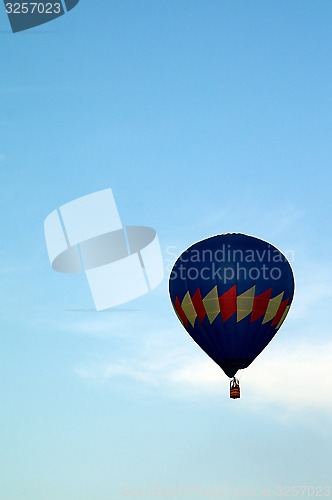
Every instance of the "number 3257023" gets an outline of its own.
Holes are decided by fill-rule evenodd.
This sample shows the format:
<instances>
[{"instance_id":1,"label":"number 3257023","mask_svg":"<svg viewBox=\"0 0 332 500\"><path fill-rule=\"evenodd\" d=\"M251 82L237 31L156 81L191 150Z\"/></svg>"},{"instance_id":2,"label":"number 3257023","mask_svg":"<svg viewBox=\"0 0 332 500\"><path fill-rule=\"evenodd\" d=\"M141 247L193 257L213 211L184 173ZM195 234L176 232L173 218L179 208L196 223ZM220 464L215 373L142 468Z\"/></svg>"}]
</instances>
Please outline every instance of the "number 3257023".
<instances>
[{"instance_id":1,"label":"number 3257023","mask_svg":"<svg viewBox=\"0 0 332 500\"><path fill-rule=\"evenodd\" d=\"M61 4L57 3L51 4L53 3L31 2L15 3L8 2L6 5L6 12L9 14L32 14L36 13L41 14L61 14Z\"/></svg>"}]
</instances>

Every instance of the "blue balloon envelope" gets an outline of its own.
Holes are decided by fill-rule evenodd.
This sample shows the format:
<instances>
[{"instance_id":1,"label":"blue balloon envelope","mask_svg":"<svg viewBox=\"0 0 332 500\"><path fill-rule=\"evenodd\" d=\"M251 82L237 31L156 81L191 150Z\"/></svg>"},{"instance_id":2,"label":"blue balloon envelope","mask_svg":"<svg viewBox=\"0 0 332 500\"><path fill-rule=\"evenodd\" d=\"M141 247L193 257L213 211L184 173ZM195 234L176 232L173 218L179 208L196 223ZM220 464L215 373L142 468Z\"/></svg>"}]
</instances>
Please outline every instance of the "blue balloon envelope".
<instances>
[{"instance_id":1,"label":"blue balloon envelope","mask_svg":"<svg viewBox=\"0 0 332 500\"><path fill-rule=\"evenodd\" d=\"M294 294L294 279L291 267L285 256L274 246L260 239L242 234L225 234L212 237L196 243L183 252L176 262L170 275L169 286L171 301L180 321L193 339L222 369L228 377L234 377L238 370L248 367L268 344L280 328L288 313Z\"/></svg>"}]
</instances>

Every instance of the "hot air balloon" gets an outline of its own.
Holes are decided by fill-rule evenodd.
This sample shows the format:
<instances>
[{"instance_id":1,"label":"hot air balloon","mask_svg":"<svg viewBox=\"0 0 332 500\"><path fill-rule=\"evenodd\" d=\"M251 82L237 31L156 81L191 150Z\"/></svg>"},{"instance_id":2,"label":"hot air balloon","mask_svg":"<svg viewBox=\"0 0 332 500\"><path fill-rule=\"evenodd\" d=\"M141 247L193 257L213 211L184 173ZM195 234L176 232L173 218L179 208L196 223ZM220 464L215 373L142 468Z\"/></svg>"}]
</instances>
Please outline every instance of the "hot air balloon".
<instances>
[{"instance_id":1,"label":"hot air balloon","mask_svg":"<svg viewBox=\"0 0 332 500\"><path fill-rule=\"evenodd\" d=\"M285 256L274 246L260 239L247 235L234 233L219 235L197 242L181 254L172 269L169 281L169 289L172 305L179 319L189 334L207 355L216 362L230 379L230 397L235 399L240 397L239 383L235 376L238 370L247 368L269 343L280 328L288 313L294 294L294 279L291 267Z\"/></svg>"}]
</instances>

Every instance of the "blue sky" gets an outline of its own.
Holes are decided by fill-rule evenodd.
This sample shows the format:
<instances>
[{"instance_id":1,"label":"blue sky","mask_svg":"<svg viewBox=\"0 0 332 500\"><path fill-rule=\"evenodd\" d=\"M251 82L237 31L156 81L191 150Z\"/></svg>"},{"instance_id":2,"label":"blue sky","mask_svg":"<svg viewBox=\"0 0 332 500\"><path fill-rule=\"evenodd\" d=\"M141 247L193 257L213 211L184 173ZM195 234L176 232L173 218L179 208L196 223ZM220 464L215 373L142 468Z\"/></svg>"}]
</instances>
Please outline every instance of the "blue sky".
<instances>
[{"instance_id":1,"label":"blue sky","mask_svg":"<svg viewBox=\"0 0 332 500\"><path fill-rule=\"evenodd\" d=\"M1 244L0 498L6 500L103 500L141 497L153 498L153 488L159 488L158 498L208 498L212 487L224 490L224 498L245 498L245 493L234 490L234 484L260 499L260 488L270 488L272 498L279 487L291 485L326 486L331 483L332 346L329 317L332 292L331 281L331 95L332 73L331 4L328 0L258 1L197 0L81 2L73 11L45 26L13 35L3 8L0 19L0 98ZM200 351L178 322L168 300L167 279L153 292L113 311L95 312L85 277L53 273L49 264L43 233L44 218L57 207L80 196L111 186L124 224L153 226L158 232L166 270L183 250L199 239L223 232L243 232L265 239L290 255L296 279L296 295L290 314L275 340L241 377L242 396L239 401L228 400L228 378Z\"/></svg>"}]
</instances>

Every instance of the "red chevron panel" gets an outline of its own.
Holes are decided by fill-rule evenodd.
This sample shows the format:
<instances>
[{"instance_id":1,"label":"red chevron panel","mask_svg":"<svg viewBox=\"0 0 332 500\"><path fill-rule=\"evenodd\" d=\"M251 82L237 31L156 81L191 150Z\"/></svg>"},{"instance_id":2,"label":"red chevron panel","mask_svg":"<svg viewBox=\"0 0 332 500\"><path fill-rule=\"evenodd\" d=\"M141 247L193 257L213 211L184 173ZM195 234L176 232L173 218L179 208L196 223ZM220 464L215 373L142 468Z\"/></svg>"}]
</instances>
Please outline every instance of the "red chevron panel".
<instances>
[{"instance_id":1,"label":"red chevron panel","mask_svg":"<svg viewBox=\"0 0 332 500\"><path fill-rule=\"evenodd\" d=\"M201 324L206 315L206 311L203 302L201 294L200 289L197 289L197 290L191 299L195 310L197 314L198 318Z\"/></svg>"},{"instance_id":2,"label":"red chevron panel","mask_svg":"<svg viewBox=\"0 0 332 500\"><path fill-rule=\"evenodd\" d=\"M236 284L233 287L229 289L229 290L219 297L219 303L223 322L227 321L236 311L237 309Z\"/></svg>"},{"instance_id":3,"label":"red chevron panel","mask_svg":"<svg viewBox=\"0 0 332 500\"><path fill-rule=\"evenodd\" d=\"M175 304L175 309L179 317L186 328L187 328L188 324L188 319L184 312L182 308L179 300L177 296L176 295Z\"/></svg>"},{"instance_id":4,"label":"red chevron panel","mask_svg":"<svg viewBox=\"0 0 332 500\"><path fill-rule=\"evenodd\" d=\"M274 326L278 324L288 304L289 300L289 298L281 302L281 303L275 317L274 318L271 324L271 326Z\"/></svg>"},{"instance_id":5,"label":"red chevron panel","mask_svg":"<svg viewBox=\"0 0 332 500\"><path fill-rule=\"evenodd\" d=\"M253 309L251 316L250 322L253 322L258 319L262 316L265 315L268 305L272 291L272 287L270 289L257 296L254 298Z\"/></svg>"}]
</instances>

